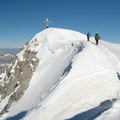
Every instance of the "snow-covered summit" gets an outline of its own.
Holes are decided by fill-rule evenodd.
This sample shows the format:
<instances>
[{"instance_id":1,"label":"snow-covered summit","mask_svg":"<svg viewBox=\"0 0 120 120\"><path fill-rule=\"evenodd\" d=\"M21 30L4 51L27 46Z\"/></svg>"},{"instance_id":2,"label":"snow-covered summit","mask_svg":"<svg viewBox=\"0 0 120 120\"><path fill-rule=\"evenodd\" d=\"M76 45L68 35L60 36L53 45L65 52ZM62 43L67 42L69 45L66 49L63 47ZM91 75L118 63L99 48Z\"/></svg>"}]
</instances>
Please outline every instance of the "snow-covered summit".
<instances>
[{"instance_id":1,"label":"snow-covered summit","mask_svg":"<svg viewBox=\"0 0 120 120\"><path fill-rule=\"evenodd\" d=\"M10 120L16 119L17 120L21 119L26 120L71 120L78 119L82 120L93 119L104 119L104 115L100 118L99 116L103 111L103 113L112 108L116 102L116 100L119 105L120 89L120 61L118 53L112 51L114 45L101 41L98 46L94 45L95 41L92 37L90 40L92 42L87 42L87 36L76 31L61 29L53 28L49 28L39 33L32 38L27 44L23 46L22 51L16 55L15 63L11 65L10 73L10 77L6 76L6 80L8 84L11 80L15 84L17 81L17 87L14 88L11 93L0 97L2 97L0 105L1 108L4 113L0 119L3 120L5 119ZM17 100L13 100L12 97L16 98L17 93ZM118 112L118 107L115 107L116 111ZM113 118L119 115L117 113ZM120 51L119 47L116 51ZM3 85L4 81L3 80L2 85L3 87L5 84Z\"/></svg>"}]
</instances>

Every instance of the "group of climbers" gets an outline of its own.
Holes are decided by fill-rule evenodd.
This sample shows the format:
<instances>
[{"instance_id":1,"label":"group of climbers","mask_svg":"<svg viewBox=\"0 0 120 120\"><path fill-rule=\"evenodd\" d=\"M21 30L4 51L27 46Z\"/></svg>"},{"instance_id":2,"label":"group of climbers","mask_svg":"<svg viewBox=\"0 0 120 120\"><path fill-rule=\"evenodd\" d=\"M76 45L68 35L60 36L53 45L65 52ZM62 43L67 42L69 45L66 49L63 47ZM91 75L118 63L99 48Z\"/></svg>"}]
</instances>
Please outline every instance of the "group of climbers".
<instances>
[{"instance_id":1,"label":"group of climbers","mask_svg":"<svg viewBox=\"0 0 120 120\"><path fill-rule=\"evenodd\" d=\"M100 39L101 39L99 33L97 31L95 35L96 44L97 46ZM87 41L90 41L90 38L91 36L89 32L87 34Z\"/></svg>"}]
</instances>

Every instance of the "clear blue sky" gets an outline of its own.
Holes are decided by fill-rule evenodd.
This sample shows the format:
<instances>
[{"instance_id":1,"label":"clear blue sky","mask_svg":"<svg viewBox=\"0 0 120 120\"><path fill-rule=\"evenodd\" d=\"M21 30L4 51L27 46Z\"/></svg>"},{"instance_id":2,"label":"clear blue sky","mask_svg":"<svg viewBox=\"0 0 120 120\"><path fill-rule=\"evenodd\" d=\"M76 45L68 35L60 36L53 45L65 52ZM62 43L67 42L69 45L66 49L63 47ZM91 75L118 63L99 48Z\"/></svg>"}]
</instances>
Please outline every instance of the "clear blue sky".
<instances>
[{"instance_id":1,"label":"clear blue sky","mask_svg":"<svg viewBox=\"0 0 120 120\"><path fill-rule=\"evenodd\" d=\"M0 0L0 47L18 47L23 45L29 40L37 33L43 30L44 26L43 22L46 17L48 17L52 22L49 27L53 27L62 28L75 30L85 34L89 31L94 37L95 32L99 32L101 36L101 38L107 41L116 43L120 43L120 0Z\"/></svg>"}]
</instances>

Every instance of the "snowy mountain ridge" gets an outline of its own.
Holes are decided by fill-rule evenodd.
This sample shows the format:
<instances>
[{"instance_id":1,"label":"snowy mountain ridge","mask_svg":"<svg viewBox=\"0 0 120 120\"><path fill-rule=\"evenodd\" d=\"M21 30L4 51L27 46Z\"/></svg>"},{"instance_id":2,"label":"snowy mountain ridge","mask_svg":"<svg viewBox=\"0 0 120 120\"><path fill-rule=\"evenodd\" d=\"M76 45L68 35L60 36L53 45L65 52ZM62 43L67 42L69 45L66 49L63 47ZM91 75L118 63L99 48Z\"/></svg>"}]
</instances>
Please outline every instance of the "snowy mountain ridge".
<instances>
[{"instance_id":1,"label":"snowy mountain ridge","mask_svg":"<svg viewBox=\"0 0 120 120\"><path fill-rule=\"evenodd\" d=\"M77 119L88 120L98 119L99 120L109 120L109 117L113 118L114 120L120 118L119 113L120 104L119 100L120 94L120 61L119 48L114 45L103 41L102 40L98 46L94 45L95 41L93 37L89 40L92 42L87 42L86 35L80 33L75 31L62 29L53 28L49 28L39 33L34 37L25 45L23 47L21 52L17 54L15 59L8 70L6 75L3 76L0 89L2 89L1 96L0 110L1 112L1 120L11 120L15 119L17 120L21 119L26 120L74 120L78 117ZM113 112L112 107L115 104L114 110L116 110L116 114L111 117L111 113Z\"/></svg>"}]
</instances>

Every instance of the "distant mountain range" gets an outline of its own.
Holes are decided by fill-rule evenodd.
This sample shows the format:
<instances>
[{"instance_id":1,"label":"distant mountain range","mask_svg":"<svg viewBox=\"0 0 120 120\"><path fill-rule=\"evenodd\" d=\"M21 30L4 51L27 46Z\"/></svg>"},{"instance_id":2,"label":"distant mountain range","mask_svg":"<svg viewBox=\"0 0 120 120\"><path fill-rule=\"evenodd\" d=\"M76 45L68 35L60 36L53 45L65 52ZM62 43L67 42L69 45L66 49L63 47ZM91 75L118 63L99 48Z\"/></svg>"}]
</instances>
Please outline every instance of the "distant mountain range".
<instances>
[{"instance_id":1,"label":"distant mountain range","mask_svg":"<svg viewBox=\"0 0 120 120\"><path fill-rule=\"evenodd\" d=\"M19 48L0 48L0 56L1 56L5 54L9 54L14 55L18 53L20 51Z\"/></svg>"},{"instance_id":2,"label":"distant mountain range","mask_svg":"<svg viewBox=\"0 0 120 120\"><path fill-rule=\"evenodd\" d=\"M19 48L0 48L0 72L1 74L4 70L6 65L10 64L12 61L15 55L16 54L20 51Z\"/></svg>"}]
</instances>

